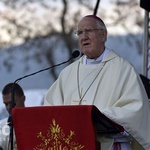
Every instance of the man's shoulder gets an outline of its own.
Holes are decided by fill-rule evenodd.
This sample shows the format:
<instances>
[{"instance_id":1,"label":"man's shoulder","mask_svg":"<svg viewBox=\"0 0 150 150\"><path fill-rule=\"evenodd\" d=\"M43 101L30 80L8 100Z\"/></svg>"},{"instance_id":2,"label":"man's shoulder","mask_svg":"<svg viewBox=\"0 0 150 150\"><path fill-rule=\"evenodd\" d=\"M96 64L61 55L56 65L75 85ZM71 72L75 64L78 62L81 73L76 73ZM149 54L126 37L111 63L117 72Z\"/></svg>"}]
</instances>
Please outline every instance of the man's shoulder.
<instances>
[{"instance_id":1,"label":"man's shoulder","mask_svg":"<svg viewBox=\"0 0 150 150\"><path fill-rule=\"evenodd\" d=\"M77 66L77 65L79 62L81 58L73 62L67 66L61 71L66 73L67 71L71 72L69 71L74 70L75 66Z\"/></svg>"},{"instance_id":2,"label":"man's shoulder","mask_svg":"<svg viewBox=\"0 0 150 150\"><path fill-rule=\"evenodd\" d=\"M8 118L3 118L5 119L1 119L0 122L0 127L3 125L7 125Z\"/></svg>"},{"instance_id":3,"label":"man's shoulder","mask_svg":"<svg viewBox=\"0 0 150 150\"><path fill-rule=\"evenodd\" d=\"M122 64L128 65L127 64L130 66L130 65L133 66L131 63L132 62L130 62L126 59L118 54L113 50L109 50L111 51L109 52L107 58L104 60L107 61L111 60L119 62Z\"/></svg>"},{"instance_id":4,"label":"man's shoulder","mask_svg":"<svg viewBox=\"0 0 150 150\"><path fill-rule=\"evenodd\" d=\"M8 118L4 118L0 120L0 122L3 122L1 123L6 122L7 122Z\"/></svg>"},{"instance_id":5,"label":"man's shoulder","mask_svg":"<svg viewBox=\"0 0 150 150\"><path fill-rule=\"evenodd\" d=\"M4 150L7 149L8 142L10 130L8 124L7 126L7 122L8 118L3 118L5 119L0 120L0 145Z\"/></svg>"}]
</instances>

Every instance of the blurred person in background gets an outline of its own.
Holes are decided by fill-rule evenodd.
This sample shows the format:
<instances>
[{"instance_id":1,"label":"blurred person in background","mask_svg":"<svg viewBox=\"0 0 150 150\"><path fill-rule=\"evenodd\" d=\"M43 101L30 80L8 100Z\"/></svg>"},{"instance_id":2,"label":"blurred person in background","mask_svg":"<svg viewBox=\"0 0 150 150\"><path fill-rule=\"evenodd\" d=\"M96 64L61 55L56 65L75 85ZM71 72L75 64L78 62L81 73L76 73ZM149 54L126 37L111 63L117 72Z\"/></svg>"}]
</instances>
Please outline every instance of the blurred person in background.
<instances>
[{"instance_id":1,"label":"blurred person in background","mask_svg":"<svg viewBox=\"0 0 150 150\"><path fill-rule=\"evenodd\" d=\"M14 97L15 107L25 107L25 98L26 98L24 94L24 92L22 88L19 84L15 83L16 84L12 83L7 84L3 89L2 92L2 96L3 102L7 111L9 112L7 113L10 113L11 107L12 91L12 86L14 89ZM10 141L10 124L11 126L10 118L5 118L1 120L0 121L0 147L4 150L9 150L10 144L11 144ZM14 142L13 149L16 150L17 150L17 144L16 146L15 135L14 137Z\"/></svg>"}]
</instances>

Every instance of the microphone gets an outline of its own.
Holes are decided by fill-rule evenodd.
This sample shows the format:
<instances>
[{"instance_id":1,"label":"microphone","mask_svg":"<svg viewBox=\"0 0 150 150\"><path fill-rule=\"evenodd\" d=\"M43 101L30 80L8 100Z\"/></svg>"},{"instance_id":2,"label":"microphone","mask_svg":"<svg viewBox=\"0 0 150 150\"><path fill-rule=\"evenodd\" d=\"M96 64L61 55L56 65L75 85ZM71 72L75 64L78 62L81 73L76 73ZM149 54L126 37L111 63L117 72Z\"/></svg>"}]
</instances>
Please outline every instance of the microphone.
<instances>
[{"instance_id":1,"label":"microphone","mask_svg":"<svg viewBox=\"0 0 150 150\"><path fill-rule=\"evenodd\" d=\"M10 136L11 150L13 150L13 125L11 112L14 107L15 107L14 94L14 87L15 83L16 83L23 79L28 77L39 73L50 69L64 64L69 62L70 61L74 58L77 58L80 54L81 53L77 50L73 51L71 58L68 59L68 60L58 64L48 67L44 69L42 69L36 72L26 75L15 80L12 87L11 96L11 107L9 111L9 116L10 114L8 121L9 119L10 125Z\"/></svg>"},{"instance_id":2,"label":"microphone","mask_svg":"<svg viewBox=\"0 0 150 150\"><path fill-rule=\"evenodd\" d=\"M38 71L24 76L15 80L14 84L25 78L39 73L47 70L55 67L59 66L68 62L74 58L77 58L80 54L81 53L77 50L76 50L72 53L72 57L68 59L68 60L58 64L48 67L44 69L42 69Z\"/></svg>"}]
</instances>

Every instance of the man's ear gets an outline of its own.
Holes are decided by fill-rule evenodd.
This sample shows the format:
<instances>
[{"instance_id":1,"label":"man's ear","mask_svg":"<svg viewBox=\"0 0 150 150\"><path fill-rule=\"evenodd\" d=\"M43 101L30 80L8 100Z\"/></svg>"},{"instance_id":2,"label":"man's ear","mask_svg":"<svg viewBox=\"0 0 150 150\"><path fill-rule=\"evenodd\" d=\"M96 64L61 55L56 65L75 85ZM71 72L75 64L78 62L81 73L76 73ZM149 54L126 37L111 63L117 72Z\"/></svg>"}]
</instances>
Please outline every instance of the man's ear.
<instances>
[{"instance_id":1,"label":"man's ear","mask_svg":"<svg viewBox=\"0 0 150 150\"><path fill-rule=\"evenodd\" d=\"M23 102L24 101L26 100L26 96L24 94L22 97Z\"/></svg>"},{"instance_id":2,"label":"man's ear","mask_svg":"<svg viewBox=\"0 0 150 150\"><path fill-rule=\"evenodd\" d=\"M102 30L103 40L105 43L107 39L107 31L106 30Z\"/></svg>"}]
</instances>

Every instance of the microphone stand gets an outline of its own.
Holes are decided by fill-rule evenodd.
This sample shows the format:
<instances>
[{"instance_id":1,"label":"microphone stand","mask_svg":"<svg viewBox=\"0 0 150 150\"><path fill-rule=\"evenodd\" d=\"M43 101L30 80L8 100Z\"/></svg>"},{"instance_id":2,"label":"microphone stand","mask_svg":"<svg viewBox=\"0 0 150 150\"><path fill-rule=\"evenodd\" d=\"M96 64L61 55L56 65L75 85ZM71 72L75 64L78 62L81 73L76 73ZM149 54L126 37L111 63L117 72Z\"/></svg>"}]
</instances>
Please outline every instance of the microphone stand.
<instances>
[{"instance_id":1,"label":"microphone stand","mask_svg":"<svg viewBox=\"0 0 150 150\"><path fill-rule=\"evenodd\" d=\"M10 139L9 140L11 144L11 150L13 150L13 136L14 135L13 131L14 133L13 129L13 125L12 114L12 110L15 106L14 93L14 87L15 83L14 81L11 91L11 106L9 114L11 115L9 115L10 127ZM9 147L8 148L9 150Z\"/></svg>"},{"instance_id":2,"label":"microphone stand","mask_svg":"<svg viewBox=\"0 0 150 150\"><path fill-rule=\"evenodd\" d=\"M15 84L19 82L21 80L25 78L39 73L50 69L64 64L67 63L74 58L77 58L80 54L81 53L77 50L76 50L72 53L72 57L68 59L68 60L58 64L48 67L44 69L42 69L36 72L26 75L15 80L12 87L11 94L11 106L9 114L11 115L9 115L10 125L10 138L11 146L11 150L13 150L13 131L14 133L13 128L13 121L12 114L12 110L15 106L14 93L15 93L14 88Z\"/></svg>"}]
</instances>

